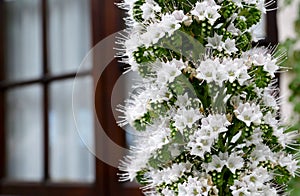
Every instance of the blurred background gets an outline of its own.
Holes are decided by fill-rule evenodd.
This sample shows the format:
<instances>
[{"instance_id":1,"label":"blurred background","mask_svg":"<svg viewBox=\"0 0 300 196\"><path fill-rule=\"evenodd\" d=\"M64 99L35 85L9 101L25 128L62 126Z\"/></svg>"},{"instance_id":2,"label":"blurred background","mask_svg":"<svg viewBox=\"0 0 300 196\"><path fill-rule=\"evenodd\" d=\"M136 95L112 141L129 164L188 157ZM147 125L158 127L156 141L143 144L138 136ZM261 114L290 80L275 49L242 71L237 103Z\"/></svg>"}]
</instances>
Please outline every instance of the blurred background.
<instances>
[{"instance_id":1,"label":"blurred background","mask_svg":"<svg viewBox=\"0 0 300 196\"><path fill-rule=\"evenodd\" d=\"M91 63L79 70L79 66L91 48L104 38L124 28L123 17L124 13L115 6L113 0L0 0L0 195L35 195L50 196L54 195L91 196L132 196L141 195L140 191L134 183L118 183L117 169L104 163L93 155L87 148L76 131L76 126L73 118L72 101L72 91L74 78L76 77L78 92L73 95L79 100L76 110L76 115L82 126L82 134L89 140L89 145L93 145L110 156L116 156L114 149L109 148L105 141L95 137L98 128L96 124L99 120L107 135L116 143L124 147L130 143L130 139L121 128L116 125L111 105L111 96L114 85L120 76L125 67L115 60L106 67L100 79L95 74L99 68L97 63ZM297 75L300 65L300 56L298 40L300 31L299 8L299 0L293 1L278 2L280 8L265 15L261 23L256 29L258 36L264 37L258 44L264 46L275 46L280 42L284 43L281 47L287 48L289 57L286 66L294 67L294 71L277 75L285 98L282 107L283 115L287 121L300 122L296 111L300 111L299 100L300 79ZM127 88L131 81L127 79L123 83L124 89L116 92L120 104L126 95ZM298 195L297 190L298 185L297 181L293 181L294 195ZM276 3L271 6L276 8Z\"/></svg>"}]
</instances>

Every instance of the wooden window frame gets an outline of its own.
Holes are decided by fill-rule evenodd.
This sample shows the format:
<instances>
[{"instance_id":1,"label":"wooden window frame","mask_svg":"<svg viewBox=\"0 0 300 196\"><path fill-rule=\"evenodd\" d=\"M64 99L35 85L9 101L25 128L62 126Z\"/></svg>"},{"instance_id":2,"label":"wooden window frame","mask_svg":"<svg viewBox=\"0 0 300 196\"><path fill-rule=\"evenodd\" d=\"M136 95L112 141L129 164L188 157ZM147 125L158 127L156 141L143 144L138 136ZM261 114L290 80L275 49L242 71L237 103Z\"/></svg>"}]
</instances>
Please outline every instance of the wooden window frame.
<instances>
[{"instance_id":1,"label":"wooden window frame","mask_svg":"<svg viewBox=\"0 0 300 196\"><path fill-rule=\"evenodd\" d=\"M81 196L88 195L97 195L96 190L96 186L97 182L91 183L58 183L50 181L49 169L49 113L46 111L49 111L49 85L54 81L65 80L73 78L76 76L80 77L85 76L92 75L91 71L87 71L79 73L74 72L65 74L53 75L49 75L48 46L48 35L47 0L41 0L42 37L42 71L43 73L41 77L36 79L30 80L16 81L18 82L5 81L4 68L4 49L5 35L4 31L1 31L0 38L0 60L0 112L1 110L0 119L0 137L1 135L0 144L1 151L0 160L0 193L3 194L32 195L62 195L60 194L69 195ZM40 84L43 89L43 93L42 98L43 104L42 108L44 112L43 113L44 128L43 131L43 179L39 182L25 182L5 179L6 175L6 159L5 126L5 108L4 95L7 90L17 87L21 87L25 85L29 85L32 84ZM0 0L0 12L5 13L4 0ZM5 18L0 18L0 23L1 27L5 27ZM1 15L4 17L5 14Z\"/></svg>"}]
</instances>

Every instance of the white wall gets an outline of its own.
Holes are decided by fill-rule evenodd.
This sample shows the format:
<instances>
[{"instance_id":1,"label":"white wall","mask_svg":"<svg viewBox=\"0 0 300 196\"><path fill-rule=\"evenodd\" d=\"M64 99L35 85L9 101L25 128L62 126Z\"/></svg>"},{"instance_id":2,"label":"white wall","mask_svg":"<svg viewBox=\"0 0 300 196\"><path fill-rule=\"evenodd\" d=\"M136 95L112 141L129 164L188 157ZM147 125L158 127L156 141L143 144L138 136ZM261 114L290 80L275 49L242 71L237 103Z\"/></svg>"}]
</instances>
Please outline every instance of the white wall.
<instances>
[{"instance_id":1,"label":"white wall","mask_svg":"<svg viewBox=\"0 0 300 196\"><path fill-rule=\"evenodd\" d=\"M293 0L292 4L287 7L283 7L283 0L279 0L278 3L279 5L277 19L279 38L279 42L282 42L288 38L293 38L295 37L294 26L294 22L297 17L298 11L298 5L300 1L300 0ZM288 102L288 98L290 94L290 92L288 86L290 82L293 77L293 75L290 70L289 72L282 73L280 78L280 82L281 96L283 96L282 104L281 109L282 113L282 117L287 121L285 122L290 122L292 115L293 109L293 105Z\"/></svg>"}]
</instances>

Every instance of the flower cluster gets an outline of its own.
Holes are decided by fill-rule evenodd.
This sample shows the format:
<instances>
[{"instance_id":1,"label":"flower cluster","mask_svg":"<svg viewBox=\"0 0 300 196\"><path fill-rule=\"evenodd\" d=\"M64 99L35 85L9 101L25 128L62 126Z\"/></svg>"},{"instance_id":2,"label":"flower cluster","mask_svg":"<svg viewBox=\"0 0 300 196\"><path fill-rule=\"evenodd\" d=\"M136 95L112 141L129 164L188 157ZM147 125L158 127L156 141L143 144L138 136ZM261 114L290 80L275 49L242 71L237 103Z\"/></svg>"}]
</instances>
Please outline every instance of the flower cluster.
<instances>
[{"instance_id":1,"label":"flower cluster","mask_svg":"<svg viewBox=\"0 0 300 196\"><path fill-rule=\"evenodd\" d=\"M131 153L121 161L120 169L125 172L121 174L121 180L136 180L143 185L145 195L187 196L198 195L234 195L279 195L283 193L288 181L298 173L299 165L296 157L298 142L298 131L287 129L278 118L279 110L275 73L280 69L279 63L281 56L275 56L270 48L250 48L253 40L252 28L260 21L261 13L267 11L263 0L259 0L192 0L188 1L178 0L126 0L119 5L127 10L128 38L123 41L124 51L123 56L125 62L131 64L131 71L137 71L143 79L137 89L119 110L124 113L123 119L118 123L122 126L128 124L134 128L139 135L131 149Z\"/></svg>"},{"instance_id":2,"label":"flower cluster","mask_svg":"<svg viewBox=\"0 0 300 196\"><path fill-rule=\"evenodd\" d=\"M230 81L228 82L232 83L237 80L240 85L243 85L244 82L250 78L250 77L247 72L247 66L245 65L243 60L236 58L238 59L229 59L231 58L222 59L222 62L219 61L221 60L217 58L213 60L212 59L208 59L201 62L199 66L196 70L197 73L196 78L205 80L209 83L214 82L218 84L220 86L222 86L225 81Z\"/></svg>"}]
</instances>

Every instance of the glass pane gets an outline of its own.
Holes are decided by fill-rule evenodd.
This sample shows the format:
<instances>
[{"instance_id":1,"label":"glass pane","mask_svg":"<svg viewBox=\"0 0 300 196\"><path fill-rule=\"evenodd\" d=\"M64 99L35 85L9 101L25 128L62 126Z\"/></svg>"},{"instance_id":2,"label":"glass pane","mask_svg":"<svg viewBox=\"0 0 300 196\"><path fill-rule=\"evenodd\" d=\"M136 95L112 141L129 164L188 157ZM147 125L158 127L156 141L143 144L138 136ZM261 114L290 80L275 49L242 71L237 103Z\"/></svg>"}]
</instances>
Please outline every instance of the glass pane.
<instances>
[{"instance_id":1,"label":"glass pane","mask_svg":"<svg viewBox=\"0 0 300 196\"><path fill-rule=\"evenodd\" d=\"M66 182L70 181L91 182L94 180L94 163L95 159L83 143L77 132L73 115L72 100L73 79L71 80L66 80L53 83L50 87L51 98L50 105L50 168L51 179L54 181L62 181ZM76 79L76 88L79 93L74 95L79 102L77 101L74 111L80 122L77 122L83 127L78 127L79 131L92 141L93 141L93 102L92 93L93 87L91 77L84 77L82 78Z\"/></svg>"},{"instance_id":2,"label":"glass pane","mask_svg":"<svg viewBox=\"0 0 300 196\"><path fill-rule=\"evenodd\" d=\"M58 74L68 72L75 72L78 68L83 59L89 50L91 46L90 7L89 8L90 2L89 0L48 0L49 8L49 34L50 56L50 71L54 74Z\"/></svg>"},{"instance_id":3,"label":"glass pane","mask_svg":"<svg viewBox=\"0 0 300 196\"><path fill-rule=\"evenodd\" d=\"M42 1L36 0L20 0L16 1L6 1L5 5L6 11L7 22L5 36L6 44L5 42L6 48L5 55L6 63L5 70L7 79L12 80L19 80L31 78L40 76L42 72L42 58L41 35L41 21L40 2Z\"/></svg>"},{"instance_id":4,"label":"glass pane","mask_svg":"<svg viewBox=\"0 0 300 196\"><path fill-rule=\"evenodd\" d=\"M27 87L17 88L7 91L6 98L6 119L5 123L6 127L7 147L7 178L17 180L38 181L41 180L43 175L43 134L42 89L40 85L31 85Z\"/></svg>"}]
</instances>

